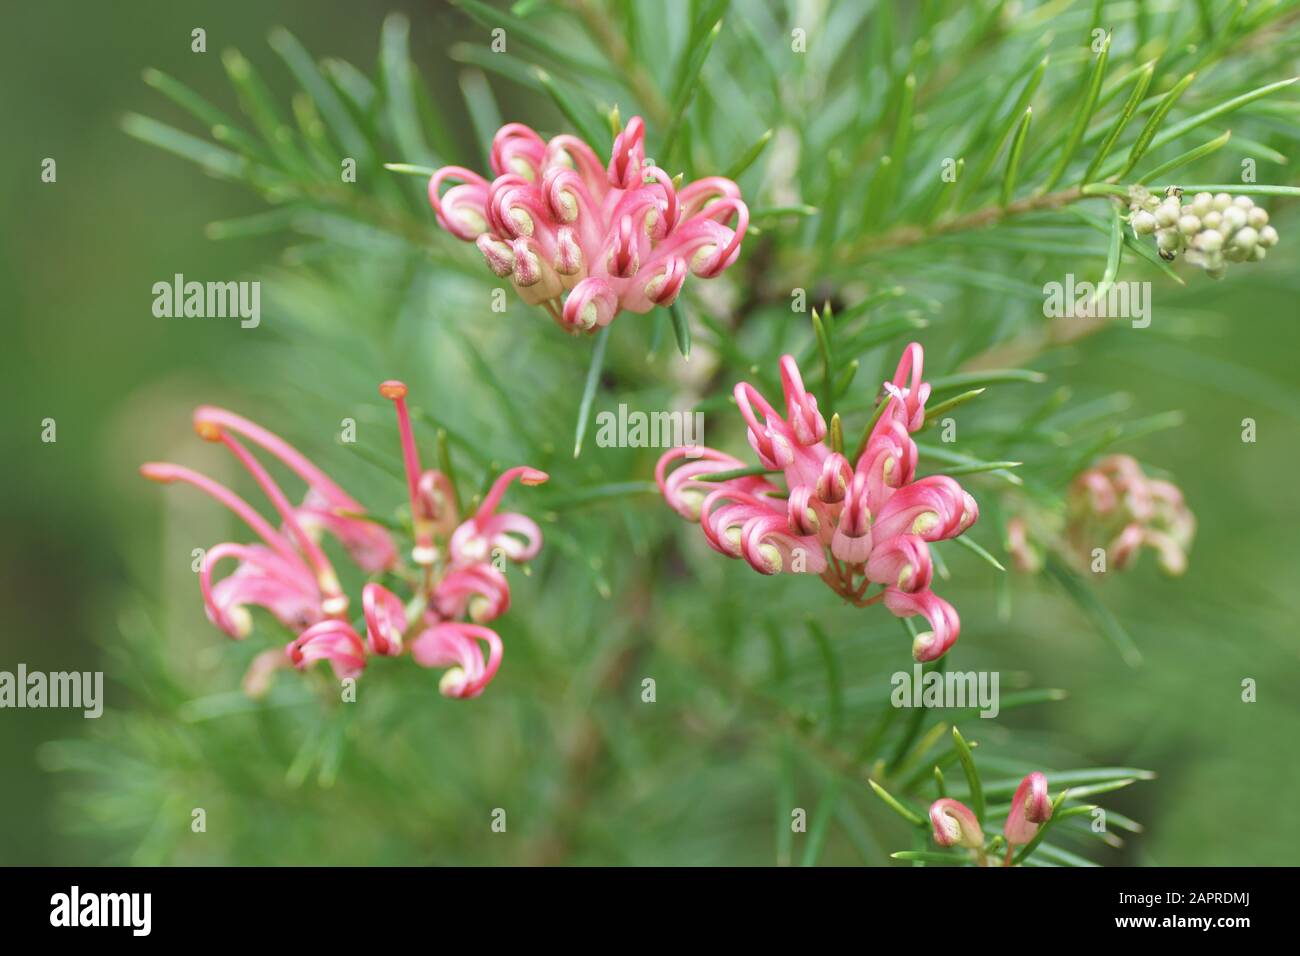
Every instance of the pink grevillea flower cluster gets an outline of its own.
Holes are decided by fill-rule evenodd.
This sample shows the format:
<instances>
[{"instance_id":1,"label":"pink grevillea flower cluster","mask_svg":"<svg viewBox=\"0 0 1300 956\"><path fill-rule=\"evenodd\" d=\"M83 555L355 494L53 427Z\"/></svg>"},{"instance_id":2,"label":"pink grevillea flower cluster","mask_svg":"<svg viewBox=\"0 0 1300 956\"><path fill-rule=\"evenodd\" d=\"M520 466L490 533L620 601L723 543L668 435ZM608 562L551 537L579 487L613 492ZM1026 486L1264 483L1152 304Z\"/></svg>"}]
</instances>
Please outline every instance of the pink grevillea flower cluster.
<instances>
[{"instance_id":1,"label":"pink grevillea flower cluster","mask_svg":"<svg viewBox=\"0 0 1300 956\"><path fill-rule=\"evenodd\" d=\"M1071 549L1080 562L1089 563L1093 548L1104 547L1111 567L1124 570L1144 545L1154 550L1162 570L1171 575L1181 575L1187 568L1187 551L1195 534L1195 519L1179 489L1169 482L1147 477L1133 457L1113 454L1077 476L1070 485L1067 496L1067 537Z\"/></svg>"},{"instance_id":2,"label":"pink grevillea flower cluster","mask_svg":"<svg viewBox=\"0 0 1300 956\"><path fill-rule=\"evenodd\" d=\"M200 568L200 586L208 619L232 638L243 639L253 630L249 606L263 607L296 636L284 648L259 655L245 679L245 690L255 696L265 692L276 669L291 666L302 670L314 661L327 660L339 680L359 676L372 656L395 657L407 652L421 667L446 668L438 687L445 697L476 698L496 674L502 655L501 638L486 625L510 607L510 586L494 558L529 561L543 544L538 526L524 515L496 511L511 481L532 485L547 481L547 474L523 466L500 475L478 508L462 521L457 512L456 493L447 475L420 467L402 382L383 383L380 394L396 403L412 516L414 544L409 563L403 560L389 532L367 516L363 506L289 443L251 421L221 408L203 406L194 413L195 430L206 440L224 445L250 474L279 516L278 528L236 493L198 472L172 463L146 463L141 474L160 483L186 482L211 496L241 518L261 541L253 544L221 543L207 550ZM365 575L388 574L408 584L412 593L406 601L375 580L362 587L360 609L353 608L321 543L323 531L333 536ZM295 506L244 441L276 458L306 484L305 498ZM234 562L234 571L214 581L216 569L226 559Z\"/></svg>"},{"instance_id":3,"label":"pink grevillea flower cluster","mask_svg":"<svg viewBox=\"0 0 1300 956\"><path fill-rule=\"evenodd\" d=\"M1041 772L1036 771L1027 775L1017 787L1003 832L1003 838L1007 848L1003 865L1010 866L1015 848L1029 843L1035 838L1040 826L1052 816L1053 805L1049 795L1047 779ZM983 865L987 863L984 833L976 814L969 808L955 799L943 798L932 803L929 812L933 838L942 847L960 846L972 850L976 861Z\"/></svg>"},{"instance_id":4,"label":"pink grevillea flower cluster","mask_svg":"<svg viewBox=\"0 0 1300 956\"><path fill-rule=\"evenodd\" d=\"M795 359L787 355L779 362L785 401L785 418L749 383L738 383L734 395L748 426L748 439L766 473L710 479L719 472L746 471L743 461L713 449L672 449L659 460L655 476L667 503L686 519L700 522L709 546L730 557L741 558L762 574L815 572L838 594L859 607L881 602L898 617L924 616L931 626L914 640L913 654L920 662L938 659L956 642L961 624L955 610L930 590L933 568L927 543L959 536L978 519L978 505L956 480L943 475L916 478L918 449L910 434L922 428L930 386L922 380L923 349L914 342L906 348L893 380L885 383L885 405L855 463L826 444L827 426L814 396L805 390ZM785 488L773 481L775 472L782 472ZM872 585L883 586L875 595L866 595ZM690 458L669 473L670 464Z\"/></svg>"},{"instance_id":5,"label":"pink grevillea flower cluster","mask_svg":"<svg viewBox=\"0 0 1300 956\"><path fill-rule=\"evenodd\" d=\"M543 305L563 329L588 332L609 324L620 310L642 313L674 303L689 272L704 278L714 278L736 261L750 215L735 183L722 177L703 178L678 189L676 181L645 156L643 120L634 116L616 137L608 164L603 164L586 142L567 134L546 141L524 124L503 125L494 138L491 153L492 182L464 167L441 167L430 179L428 194L440 225L459 239L476 243L495 275L510 279L526 303ZM445 182L458 182L442 194Z\"/></svg>"}]
</instances>

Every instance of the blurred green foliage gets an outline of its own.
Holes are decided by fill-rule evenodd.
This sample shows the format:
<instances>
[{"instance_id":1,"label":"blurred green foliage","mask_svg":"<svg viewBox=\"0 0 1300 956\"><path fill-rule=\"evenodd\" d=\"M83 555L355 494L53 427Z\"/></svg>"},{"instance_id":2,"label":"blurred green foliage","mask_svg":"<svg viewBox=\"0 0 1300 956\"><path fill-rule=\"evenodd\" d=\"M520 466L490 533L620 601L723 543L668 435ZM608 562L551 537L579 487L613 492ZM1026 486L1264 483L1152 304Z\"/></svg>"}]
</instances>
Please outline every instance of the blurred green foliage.
<instances>
[{"instance_id":1,"label":"blurred green foliage","mask_svg":"<svg viewBox=\"0 0 1300 956\"><path fill-rule=\"evenodd\" d=\"M1075 817L1040 863L1283 864L1300 833L1277 808L1299 773L1279 746L1298 726L1292 496L1300 399L1294 371L1297 276L1287 242L1300 232L1288 199L1267 200L1283 242L1266 264L1235 267L1221 284L1183 267L1184 287L1133 243L1111 254L1110 200L1077 195L1145 62L1156 60L1149 93L1098 175L1114 173L1179 77L1198 71L1133 169L1136 178L1232 127L1232 140L1179 172L1210 184L1237 180L1242 157L1258 157L1261 182L1288 183L1300 101L1291 87L1218 114L1219 105L1296 73L1296 4L717 3L517 3L510 9L465 1L459 9L409 5L410 22L344 3L229 4L200 16L151 2L131 21L94 6L25 9L9 37L40 38L6 56L5 113L24 148L5 155L8 220L0 294L16 318L4 363L10 401L3 565L8 611L0 665L106 670L112 712L89 726L63 712L0 713L1 862L284 863L876 863L926 842L870 793L868 775L920 809L933 797L932 764L944 762L949 793L966 795L947 730L956 722L974 749L994 818L1025 770L1089 768L1097 781L1159 776L1103 797L1119 847L1100 844ZM1002 717L888 709L891 673L912 668L905 631L886 611L845 608L816 580L763 578L716 555L647 488L657 451L570 446L593 342L563 337L537 309L489 310L492 281L475 252L437 230L418 181L383 171L381 162L484 164L484 149L499 120L603 136L605 111L647 116L649 152L672 173L736 174L761 227L724 281L687 283L692 359L677 355L667 314L619 317L610 336L594 408L706 409L708 444L743 451L739 415L717 396L745 377L770 393L783 349L819 368L809 316L791 312L791 290L834 304L836 407L856 437L903 342L917 336L936 380L999 356L1043 379L1000 382L956 412L961 454L1022 462L1023 491L997 472L963 477L984 508L971 537L998 555L1008 491L1054 507L1071 473L1111 442L1182 485L1201 525L1186 578L1160 579L1150 559L1094 588L1145 657L1131 668L1051 580L1003 576L965 549L943 544L943 595L961 611L964 633L945 666L1003 673ZM187 425L194 404L223 403L288 436L378 514L403 501L395 427L374 386L390 376L409 382L425 449L440 424L470 492L499 467L525 462L552 472L548 487L512 493L512 507L542 518L548 546L527 577L514 571L503 671L477 702L439 698L434 674L377 662L362 680L359 705L339 705L323 673L282 676L265 704L246 702L237 683L252 654L283 636L262 633L236 646L203 619L190 553L232 532L212 505L139 482L136 463L163 456L231 476ZM1148 330L1114 322L1085 337L1047 333L1041 286L1066 274L1152 281L1155 315ZM246 60L260 72L303 154L249 124L247 150L220 138L138 80L147 67L162 71L246 122L224 72ZM150 286L179 272L196 279L262 279L263 326L152 317ZM316 75L363 107L341 124L298 94ZM358 184L339 188L324 155L353 146L360 155ZM1112 32L1099 88L1091 29ZM200 159L215 178L124 135ZM1147 435L1143 426L1176 409L1182 425ZM965 159L957 185L944 188L942 160ZM43 156L58 158L58 183L39 182ZM335 440L347 417L359 423L356 447ZM506 29L507 54L489 52L489 29ZM193 26L208 30L208 53L189 51ZM38 442L43 418L58 421L58 443ZM790 832L793 807L808 810L808 833ZM1259 681L1258 703L1240 702L1244 678ZM207 810L207 833L190 832L194 807ZM1259 423L1256 444L1239 438L1245 417ZM489 828L496 807L509 816L505 835Z\"/></svg>"}]
</instances>

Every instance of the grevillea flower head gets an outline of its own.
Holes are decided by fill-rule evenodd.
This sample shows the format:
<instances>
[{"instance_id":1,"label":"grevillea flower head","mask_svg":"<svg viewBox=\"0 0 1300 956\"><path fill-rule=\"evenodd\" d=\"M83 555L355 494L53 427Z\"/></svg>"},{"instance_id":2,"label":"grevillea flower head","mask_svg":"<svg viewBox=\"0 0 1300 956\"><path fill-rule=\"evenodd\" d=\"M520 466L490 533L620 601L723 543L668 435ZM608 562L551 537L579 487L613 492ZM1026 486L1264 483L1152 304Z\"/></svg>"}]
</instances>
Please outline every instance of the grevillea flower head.
<instances>
[{"instance_id":1,"label":"grevillea flower head","mask_svg":"<svg viewBox=\"0 0 1300 956\"><path fill-rule=\"evenodd\" d=\"M526 303L543 305L562 328L577 333L604 327L622 310L641 313L674 303L689 273L713 279L736 261L750 216L734 181L712 176L678 188L678 181L645 157L645 127L641 117L633 117L615 138L608 163L602 163L588 144L568 134L545 141L526 124L505 124L494 137L490 158L492 181L466 168L450 166L437 170L429 182L428 195L439 225L458 238L477 244L493 274L511 281Z\"/></svg>"},{"instance_id":2,"label":"grevillea flower head","mask_svg":"<svg viewBox=\"0 0 1300 956\"><path fill-rule=\"evenodd\" d=\"M1105 548L1112 567L1118 570L1127 567L1143 546L1155 550L1160 568L1167 574L1178 575L1187 569L1187 553L1195 533L1195 519L1179 489L1169 482L1148 477L1132 457L1112 454L1075 477L1069 488L1067 498L1067 539L1078 561L1087 564L1094 548Z\"/></svg>"},{"instance_id":3,"label":"grevillea flower head","mask_svg":"<svg viewBox=\"0 0 1300 956\"><path fill-rule=\"evenodd\" d=\"M959 846L975 849L983 848L984 836L978 820L973 812L963 804L951 798L943 798L933 802L929 811L933 837L936 843L943 847Z\"/></svg>"},{"instance_id":4,"label":"grevillea flower head","mask_svg":"<svg viewBox=\"0 0 1300 956\"><path fill-rule=\"evenodd\" d=\"M1162 197L1155 196L1142 186L1132 186L1130 190L1130 224L1137 236L1154 235L1158 254L1167 261L1173 261L1181 254L1189 262L1204 269L1211 278L1223 278L1229 262L1262 261L1279 240L1278 231L1269 221L1269 214L1248 195L1202 192L1189 197L1180 187L1170 187Z\"/></svg>"},{"instance_id":5,"label":"grevillea flower head","mask_svg":"<svg viewBox=\"0 0 1300 956\"><path fill-rule=\"evenodd\" d=\"M409 655L421 666L447 668L439 686L445 697L478 697L497 672L502 656L502 640L483 624L504 614L510 605L510 588L498 562L531 560L542 547L541 532L530 518L497 510L511 481L537 485L547 480L546 473L522 466L503 473L475 512L461 521L454 484L443 472L421 470L402 382L388 381L379 390L396 406L411 510L411 565L404 563L388 531L368 517L361 504L287 442L258 425L227 410L206 406L195 411L195 428L203 439L224 445L245 468L279 515L278 528L237 494L202 474L169 462L142 465L143 476L162 483L185 482L207 493L241 518L261 541L253 544L222 543L207 550L200 569L200 586L208 618L229 636L243 640L254 628L249 606L262 606L295 636L282 651L257 655L243 683L251 697L265 693L275 672L282 667L302 668L326 660L339 680L359 676L370 658ZM364 584L360 619L349 617L350 602L319 539L325 531L336 538L364 574L385 573L408 584L413 594L407 602L376 580ZM277 459L307 484L303 504L295 507L257 457L239 440L243 438ZM215 569L226 560L236 562L232 573L214 582Z\"/></svg>"},{"instance_id":6,"label":"grevillea flower head","mask_svg":"<svg viewBox=\"0 0 1300 956\"><path fill-rule=\"evenodd\" d=\"M655 477L666 502L686 519L699 522L710 547L730 557L742 559L762 574L818 573L835 592L859 607L881 602L898 617L924 616L931 627L917 635L912 651L917 660L928 661L942 656L957 639L961 625L955 610L930 590L933 572L928 543L960 535L978 519L978 505L956 480L942 475L915 478L918 453L911 434L923 426L930 385L922 380L923 349L915 342L906 348L893 379L884 385L884 406L855 462L826 444L828 429L815 397L805 389L795 358L787 355L780 360L784 415L749 383L738 383L734 393L752 449L767 474L718 477L719 473L745 470L745 462L712 449L668 451L659 461ZM874 584L881 588L874 596L866 594Z\"/></svg>"},{"instance_id":7,"label":"grevillea flower head","mask_svg":"<svg viewBox=\"0 0 1300 956\"><path fill-rule=\"evenodd\" d=\"M1009 815L1004 828L1004 836L1009 848L1029 843L1037 833L1039 826L1050 818L1053 807L1048 791L1048 781L1043 773L1035 771L1023 778L1014 794Z\"/></svg>"}]
</instances>

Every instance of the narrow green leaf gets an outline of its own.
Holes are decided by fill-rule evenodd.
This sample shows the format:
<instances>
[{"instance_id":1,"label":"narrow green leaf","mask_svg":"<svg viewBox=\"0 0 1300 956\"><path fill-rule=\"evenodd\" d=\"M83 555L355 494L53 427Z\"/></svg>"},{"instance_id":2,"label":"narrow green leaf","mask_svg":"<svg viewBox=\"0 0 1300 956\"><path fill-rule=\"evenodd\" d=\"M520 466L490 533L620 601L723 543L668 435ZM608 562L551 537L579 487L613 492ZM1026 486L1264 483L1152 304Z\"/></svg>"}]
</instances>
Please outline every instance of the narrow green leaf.
<instances>
[{"instance_id":1,"label":"narrow green leaf","mask_svg":"<svg viewBox=\"0 0 1300 956\"><path fill-rule=\"evenodd\" d=\"M607 325L598 334L593 348L592 357L580 403L576 430L573 457L578 458L581 452L585 432L592 405L595 399L603 366L605 353L608 342L611 326Z\"/></svg>"},{"instance_id":2,"label":"narrow green leaf","mask_svg":"<svg viewBox=\"0 0 1300 956\"><path fill-rule=\"evenodd\" d=\"M1019 124L1024 124L1024 115L1042 79L1051 58L1044 56L1032 69L1015 104L1005 120L996 140L972 175L961 180L965 187L959 187L958 205L971 190L979 187L992 168L1008 139Z\"/></svg>"},{"instance_id":3,"label":"narrow green leaf","mask_svg":"<svg viewBox=\"0 0 1300 956\"><path fill-rule=\"evenodd\" d=\"M684 308L679 299L672 304L669 309L676 344L683 359L689 361L691 346L691 335L689 322Z\"/></svg>"},{"instance_id":4,"label":"narrow green leaf","mask_svg":"<svg viewBox=\"0 0 1300 956\"><path fill-rule=\"evenodd\" d=\"M984 393L986 388L983 387L967 391L937 404L926 409L923 428L931 426L947 413Z\"/></svg>"},{"instance_id":5,"label":"narrow green leaf","mask_svg":"<svg viewBox=\"0 0 1300 956\"><path fill-rule=\"evenodd\" d=\"M509 43L518 43L542 54L558 65L563 66L577 76L596 76L611 80L619 80L619 76L606 66L574 55L549 41L549 33L526 21L499 10L479 0L453 0L454 4L463 10L472 18L489 29L504 28ZM489 53L491 60L503 61L515 58Z\"/></svg>"},{"instance_id":6,"label":"narrow green leaf","mask_svg":"<svg viewBox=\"0 0 1300 956\"><path fill-rule=\"evenodd\" d=\"M704 37L692 48L684 51L685 61L684 68L677 73L676 91L671 103L670 118L664 138L664 155L671 155L685 122L686 109L699 85L696 81L717 37L721 31L722 21L718 19Z\"/></svg>"},{"instance_id":7,"label":"narrow green leaf","mask_svg":"<svg viewBox=\"0 0 1300 956\"><path fill-rule=\"evenodd\" d=\"M1119 621L1097 597L1093 591L1079 575L1055 558L1049 555L1045 564L1046 570L1061 586L1099 630L1110 642L1129 666L1136 667L1142 663L1142 656L1138 648Z\"/></svg>"},{"instance_id":8,"label":"narrow green leaf","mask_svg":"<svg viewBox=\"0 0 1300 956\"><path fill-rule=\"evenodd\" d=\"M1259 184L1196 184L1183 186L1185 191L1196 192L1204 191L1211 192L1230 192L1240 195L1271 195L1292 198L1300 198L1300 186L1294 186Z\"/></svg>"},{"instance_id":9,"label":"narrow green leaf","mask_svg":"<svg viewBox=\"0 0 1300 956\"><path fill-rule=\"evenodd\" d=\"M868 783L877 796L899 815L913 826L923 829L928 827L927 821L919 814L912 810L892 796L882 787L873 780L869 779Z\"/></svg>"},{"instance_id":10,"label":"narrow green leaf","mask_svg":"<svg viewBox=\"0 0 1300 956\"><path fill-rule=\"evenodd\" d=\"M1139 185L1158 181L1172 171L1211 154L1227 144L1231 136L1231 131L1227 131L1218 137L1188 151L1156 167L1136 180Z\"/></svg>"},{"instance_id":11,"label":"narrow green leaf","mask_svg":"<svg viewBox=\"0 0 1300 956\"><path fill-rule=\"evenodd\" d=\"M195 163L214 176L236 180L246 178L250 171L250 165L245 158L231 151L147 117L129 112L122 120L122 128L128 135Z\"/></svg>"},{"instance_id":12,"label":"narrow green leaf","mask_svg":"<svg viewBox=\"0 0 1300 956\"><path fill-rule=\"evenodd\" d=\"M1038 384L1045 382L1048 378L1044 373L1027 369L997 369L953 374L936 378L931 381L931 396L960 389L982 389L990 385L1020 382Z\"/></svg>"},{"instance_id":13,"label":"narrow green leaf","mask_svg":"<svg viewBox=\"0 0 1300 956\"><path fill-rule=\"evenodd\" d=\"M834 776L827 781L817 805L814 809L812 823L807 835L804 852L800 864L803 868L816 866L826 842L836 805L840 796L842 781L840 777Z\"/></svg>"},{"instance_id":14,"label":"narrow green leaf","mask_svg":"<svg viewBox=\"0 0 1300 956\"><path fill-rule=\"evenodd\" d=\"M1008 157L1001 190L1001 203L1004 207L1010 203L1016 183L1020 161L1032 114L1032 107L1027 107L1017 128Z\"/></svg>"},{"instance_id":15,"label":"narrow green leaf","mask_svg":"<svg viewBox=\"0 0 1300 956\"><path fill-rule=\"evenodd\" d=\"M1157 149L1201 126L1252 102L1293 85L1300 77L1292 78L1268 84L1226 101L1169 127L1152 140L1150 148Z\"/></svg>"},{"instance_id":16,"label":"narrow green leaf","mask_svg":"<svg viewBox=\"0 0 1300 956\"><path fill-rule=\"evenodd\" d=\"M697 476L694 480L709 482L718 482L727 481L737 478L770 474L769 470L762 466L752 466L750 467L708 473Z\"/></svg>"},{"instance_id":17,"label":"narrow green leaf","mask_svg":"<svg viewBox=\"0 0 1300 956\"><path fill-rule=\"evenodd\" d=\"M560 511L579 506L585 506L597 501L626 498L642 495L655 495L659 493L658 486L654 481L633 481L615 482L576 489L553 498L545 499L540 506L544 511Z\"/></svg>"},{"instance_id":18,"label":"narrow green leaf","mask_svg":"<svg viewBox=\"0 0 1300 956\"><path fill-rule=\"evenodd\" d=\"M828 703L828 714L826 733L828 739L834 739L838 734L842 724L843 714L843 694L838 661L833 647L825 632L815 620L809 618L806 623L809 633L817 647L821 657L826 676Z\"/></svg>"},{"instance_id":19,"label":"narrow green leaf","mask_svg":"<svg viewBox=\"0 0 1300 956\"><path fill-rule=\"evenodd\" d=\"M982 461L972 461L945 467L944 474L955 475L975 474L1007 470L1022 466L1024 462L1014 461L996 461L992 462Z\"/></svg>"},{"instance_id":20,"label":"narrow green leaf","mask_svg":"<svg viewBox=\"0 0 1300 956\"><path fill-rule=\"evenodd\" d=\"M1103 79L1112 35L1108 32L1090 72L1083 98L1076 113L1075 118L1058 159L1042 188L1043 193L1049 191L1060 179L1073 159L1082 141L1095 110Z\"/></svg>"},{"instance_id":21,"label":"narrow green leaf","mask_svg":"<svg viewBox=\"0 0 1300 956\"><path fill-rule=\"evenodd\" d=\"M359 158L371 155L370 143L356 123L335 90L323 76L312 57L292 33L282 27L275 27L270 33L269 44L279 54L304 90L312 99L332 134L337 136L340 144L349 156Z\"/></svg>"},{"instance_id":22,"label":"narrow green leaf","mask_svg":"<svg viewBox=\"0 0 1300 956\"><path fill-rule=\"evenodd\" d=\"M984 794L979 775L975 765L972 750L955 725L952 730L954 746L967 781L973 810L977 819L983 823L986 809Z\"/></svg>"},{"instance_id":23,"label":"narrow green leaf","mask_svg":"<svg viewBox=\"0 0 1300 956\"><path fill-rule=\"evenodd\" d=\"M534 67L532 72L560 111L573 126L576 132L599 153L607 150L610 142L603 119L594 106L589 103L579 103L578 98L564 90L547 71L539 67Z\"/></svg>"},{"instance_id":24,"label":"narrow green leaf","mask_svg":"<svg viewBox=\"0 0 1300 956\"><path fill-rule=\"evenodd\" d=\"M397 163L386 163L382 166L390 171L405 175L409 175L427 179L432 177L437 171L434 167L413 164Z\"/></svg>"},{"instance_id":25,"label":"narrow green leaf","mask_svg":"<svg viewBox=\"0 0 1300 956\"><path fill-rule=\"evenodd\" d=\"M767 129L741 156L724 174L726 179L736 180L755 163L764 151L774 135L774 129Z\"/></svg>"},{"instance_id":26,"label":"narrow green leaf","mask_svg":"<svg viewBox=\"0 0 1300 956\"><path fill-rule=\"evenodd\" d=\"M951 540L971 551L1000 572L1005 572L1006 568L989 552L975 541L963 534L957 536Z\"/></svg>"},{"instance_id":27,"label":"narrow green leaf","mask_svg":"<svg viewBox=\"0 0 1300 956\"><path fill-rule=\"evenodd\" d=\"M1094 296L1094 302L1103 299L1116 280L1120 263L1123 244L1123 224L1119 204L1111 203L1111 231L1109 239L1106 263L1102 278L1098 284Z\"/></svg>"},{"instance_id":28,"label":"narrow green leaf","mask_svg":"<svg viewBox=\"0 0 1300 956\"><path fill-rule=\"evenodd\" d=\"M1142 157L1151 145L1162 123L1170 110L1197 75L1193 72L1186 75L1168 91L1158 104L1134 143L1123 166L1118 173L1118 178L1123 179Z\"/></svg>"},{"instance_id":29,"label":"narrow green leaf","mask_svg":"<svg viewBox=\"0 0 1300 956\"><path fill-rule=\"evenodd\" d=\"M811 312L811 320L815 337L821 357L823 369L822 409L823 415L832 414L833 388L833 379L835 372L832 349L829 331L819 315L815 307Z\"/></svg>"},{"instance_id":30,"label":"narrow green leaf","mask_svg":"<svg viewBox=\"0 0 1300 956\"><path fill-rule=\"evenodd\" d=\"M417 110L413 87L413 71L409 56L409 20L402 14L390 14L383 22L381 31L380 67L382 72L387 106L387 116L399 149L407 159L424 164L436 161L424 138Z\"/></svg>"},{"instance_id":31,"label":"narrow green leaf","mask_svg":"<svg viewBox=\"0 0 1300 956\"><path fill-rule=\"evenodd\" d=\"M1087 169L1083 177L1083 182L1089 182L1110 154L1116 143L1130 122L1144 98L1154 73L1154 63L1148 63L1137 73L1133 88L1110 130Z\"/></svg>"}]
</instances>

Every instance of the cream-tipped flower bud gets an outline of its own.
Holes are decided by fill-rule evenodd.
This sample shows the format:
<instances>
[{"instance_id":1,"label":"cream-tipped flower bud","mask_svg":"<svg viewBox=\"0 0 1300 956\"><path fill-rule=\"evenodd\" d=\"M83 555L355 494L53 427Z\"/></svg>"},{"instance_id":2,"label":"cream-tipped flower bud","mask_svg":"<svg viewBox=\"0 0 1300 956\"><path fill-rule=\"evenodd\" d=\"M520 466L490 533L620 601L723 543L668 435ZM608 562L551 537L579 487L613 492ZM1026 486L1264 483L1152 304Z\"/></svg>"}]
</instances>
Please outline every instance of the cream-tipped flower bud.
<instances>
[{"instance_id":1,"label":"cream-tipped flower bud","mask_svg":"<svg viewBox=\"0 0 1300 956\"><path fill-rule=\"evenodd\" d=\"M1246 212L1239 207L1235 206L1231 206L1223 211L1223 224L1230 231L1235 231L1242 228L1246 225Z\"/></svg>"},{"instance_id":2,"label":"cream-tipped flower bud","mask_svg":"<svg viewBox=\"0 0 1300 956\"><path fill-rule=\"evenodd\" d=\"M1197 216L1189 214L1184 214L1178 219L1177 226L1178 230L1184 235L1189 237L1194 235L1200 231L1202 227L1200 219Z\"/></svg>"},{"instance_id":3,"label":"cream-tipped flower bud","mask_svg":"<svg viewBox=\"0 0 1300 956\"><path fill-rule=\"evenodd\" d=\"M1232 204L1232 198L1230 194L1224 192L1213 195L1212 205L1214 209L1221 212L1229 208Z\"/></svg>"},{"instance_id":4,"label":"cream-tipped flower bud","mask_svg":"<svg viewBox=\"0 0 1300 956\"><path fill-rule=\"evenodd\" d=\"M1258 232L1249 226L1245 226L1234 233L1232 240L1233 244L1247 252L1255 247L1258 237Z\"/></svg>"},{"instance_id":5,"label":"cream-tipped flower bud","mask_svg":"<svg viewBox=\"0 0 1300 956\"><path fill-rule=\"evenodd\" d=\"M1026 844L1034 838L1040 825L1048 820L1052 813L1052 802L1048 793L1048 781L1043 773L1035 771L1023 778L1015 792L1004 830L1004 836L1009 847Z\"/></svg>"},{"instance_id":6,"label":"cream-tipped flower bud","mask_svg":"<svg viewBox=\"0 0 1300 956\"><path fill-rule=\"evenodd\" d=\"M1136 235L1150 235L1157 229L1157 223L1155 217L1150 213L1140 209L1131 216L1131 225Z\"/></svg>"},{"instance_id":7,"label":"cream-tipped flower bud","mask_svg":"<svg viewBox=\"0 0 1300 956\"><path fill-rule=\"evenodd\" d=\"M1157 225L1163 228L1173 226L1178 220L1180 214L1181 208L1179 204L1176 200L1164 200L1156 209L1154 215Z\"/></svg>"},{"instance_id":8,"label":"cream-tipped flower bud","mask_svg":"<svg viewBox=\"0 0 1300 956\"><path fill-rule=\"evenodd\" d=\"M1270 248L1278 243L1279 237L1275 228L1271 225L1265 225L1259 232L1259 245L1266 248Z\"/></svg>"},{"instance_id":9,"label":"cream-tipped flower bud","mask_svg":"<svg viewBox=\"0 0 1300 956\"><path fill-rule=\"evenodd\" d=\"M936 843L943 847L960 846L974 849L983 848L984 837L978 820L973 812L963 804L951 798L941 798L932 804L929 812L932 828L932 834Z\"/></svg>"},{"instance_id":10,"label":"cream-tipped flower bud","mask_svg":"<svg viewBox=\"0 0 1300 956\"><path fill-rule=\"evenodd\" d=\"M1255 206L1247 211L1247 224L1256 229L1262 229L1269 221L1269 216L1266 210L1259 206Z\"/></svg>"}]
</instances>

